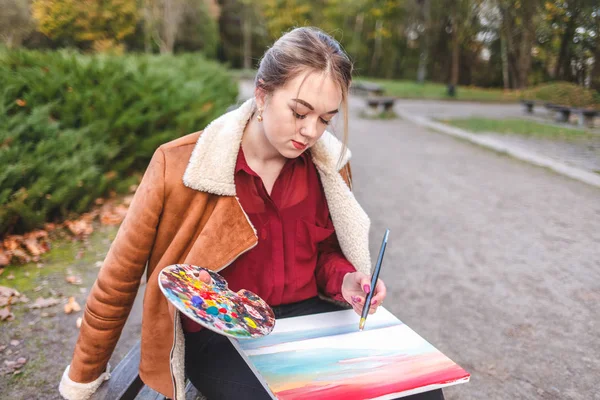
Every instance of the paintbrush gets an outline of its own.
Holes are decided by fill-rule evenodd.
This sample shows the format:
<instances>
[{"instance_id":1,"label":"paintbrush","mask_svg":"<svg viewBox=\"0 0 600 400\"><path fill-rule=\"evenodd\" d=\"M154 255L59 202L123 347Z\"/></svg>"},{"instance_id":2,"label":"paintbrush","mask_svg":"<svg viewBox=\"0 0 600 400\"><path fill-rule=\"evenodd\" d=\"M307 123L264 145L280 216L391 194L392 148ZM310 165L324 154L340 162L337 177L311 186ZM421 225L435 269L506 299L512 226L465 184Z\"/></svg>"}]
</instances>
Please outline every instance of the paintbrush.
<instances>
[{"instance_id":1,"label":"paintbrush","mask_svg":"<svg viewBox=\"0 0 600 400\"><path fill-rule=\"evenodd\" d=\"M359 331L363 330L369 311L371 303L375 290L381 268L383 258L388 239L389 233L389 229L386 229L383 239L378 257L373 274L371 279L371 283L370 287L371 289L367 295L363 308L359 324Z\"/></svg>"}]
</instances>

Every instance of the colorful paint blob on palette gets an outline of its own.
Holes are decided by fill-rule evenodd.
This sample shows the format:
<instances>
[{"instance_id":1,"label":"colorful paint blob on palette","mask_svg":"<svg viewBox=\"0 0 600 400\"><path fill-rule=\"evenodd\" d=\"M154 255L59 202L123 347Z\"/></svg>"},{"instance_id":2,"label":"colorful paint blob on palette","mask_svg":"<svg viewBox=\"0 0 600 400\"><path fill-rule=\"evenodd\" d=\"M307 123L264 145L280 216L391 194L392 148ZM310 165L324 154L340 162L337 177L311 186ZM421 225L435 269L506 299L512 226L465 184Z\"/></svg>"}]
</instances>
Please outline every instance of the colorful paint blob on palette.
<instances>
[{"instance_id":1,"label":"colorful paint blob on palette","mask_svg":"<svg viewBox=\"0 0 600 400\"><path fill-rule=\"evenodd\" d=\"M166 267L162 270L159 277L159 285L168 300L179 310L194 321L207 328L224 335L239 338L253 338L265 336L271 332L275 324L275 318L272 310L265 301L255 294L246 290L241 290L237 293L228 289L226 280L218 274L204 268L187 264L177 264ZM212 279L212 283L204 283L195 276L202 270L208 271Z\"/></svg>"}]
</instances>

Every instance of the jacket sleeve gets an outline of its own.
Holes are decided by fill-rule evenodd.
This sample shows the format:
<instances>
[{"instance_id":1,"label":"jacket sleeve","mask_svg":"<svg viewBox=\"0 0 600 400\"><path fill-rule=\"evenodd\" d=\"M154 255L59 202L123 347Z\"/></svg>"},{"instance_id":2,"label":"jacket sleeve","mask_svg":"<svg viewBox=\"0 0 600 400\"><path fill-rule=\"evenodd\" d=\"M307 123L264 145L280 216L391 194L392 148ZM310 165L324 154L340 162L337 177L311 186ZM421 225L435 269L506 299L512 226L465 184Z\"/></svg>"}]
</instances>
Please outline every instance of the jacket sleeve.
<instances>
[{"instance_id":1,"label":"jacket sleeve","mask_svg":"<svg viewBox=\"0 0 600 400\"><path fill-rule=\"evenodd\" d=\"M317 285L321 293L337 301L346 302L341 293L341 289L343 278L347 273L356 272L355 267L346 259L341 250L335 231L334 233L318 245L318 257L316 271L316 277ZM352 174L350 165L348 162L339 172L342 178L349 188L352 190ZM327 210L327 228L334 229L331 219Z\"/></svg>"},{"instance_id":2,"label":"jacket sleeve","mask_svg":"<svg viewBox=\"0 0 600 400\"><path fill-rule=\"evenodd\" d=\"M355 267L346 259L341 250L335 232L325 240L319 244L318 251L318 256L316 270L316 279L318 288L322 294L335 300L344 302L345 300L341 293L341 289L344 276L348 273L355 272Z\"/></svg>"},{"instance_id":3,"label":"jacket sleeve","mask_svg":"<svg viewBox=\"0 0 600 400\"><path fill-rule=\"evenodd\" d=\"M164 199L164 177L165 163L163 150L159 148L154 154L130 205L127 215L122 223L100 270L98 277L91 290L86 303L79 335L69 369L66 375L69 380L78 383L95 383L107 369L108 362L116 345L133 303L153 245L159 220L162 212Z\"/></svg>"}]
</instances>

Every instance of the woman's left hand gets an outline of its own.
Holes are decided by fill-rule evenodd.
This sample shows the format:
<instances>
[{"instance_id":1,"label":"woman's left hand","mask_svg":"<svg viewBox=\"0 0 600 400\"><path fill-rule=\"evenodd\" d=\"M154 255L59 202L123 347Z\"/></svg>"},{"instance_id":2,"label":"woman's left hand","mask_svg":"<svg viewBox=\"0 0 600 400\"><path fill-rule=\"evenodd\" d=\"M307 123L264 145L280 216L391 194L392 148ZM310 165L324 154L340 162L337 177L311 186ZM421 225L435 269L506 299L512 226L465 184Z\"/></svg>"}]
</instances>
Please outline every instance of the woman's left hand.
<instances>
[{"instance_id":1,"label":"woman's left hand","mask_svg":"<svg viewBox=\"0 0 600 400\"><path fill-rule=\"evenodd\" d=\"M350 304L358 315L362 315L363 306L367 295L372 288L370 286L371 278L362 272L354 272L352 273L347 273L344 277L342 285L342 295L346 301ZM382 303L386 296L386 288L384 282L379 278L375 288L375 292L372 298L369 314L373 314Z\"/></svg>"}]
</instances>

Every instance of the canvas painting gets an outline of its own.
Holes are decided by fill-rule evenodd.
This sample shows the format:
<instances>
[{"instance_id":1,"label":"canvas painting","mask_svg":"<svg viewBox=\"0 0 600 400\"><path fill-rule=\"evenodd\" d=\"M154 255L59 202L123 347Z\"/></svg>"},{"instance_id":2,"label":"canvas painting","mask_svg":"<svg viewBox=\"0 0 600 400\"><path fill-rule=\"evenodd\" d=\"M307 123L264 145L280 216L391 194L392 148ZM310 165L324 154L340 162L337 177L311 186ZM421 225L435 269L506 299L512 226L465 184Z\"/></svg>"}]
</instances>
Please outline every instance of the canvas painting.
<instances>
[{"instance_id":1,"label":"canvas painting","mask_svg":"<svg viewBox=\"0 0 600 400\"><path fill-rule=\"evenodd\" d=\"M275 328L271 334L262 338L246 341L231 340L274 399L317 399L321 400L334 399L356 400L363 399L393 399L469 381L469 374L381 306L375 314L369 316L364 331L358 332L359 317L351 310L278 320Z\"/></svg>"}]
</instances>

